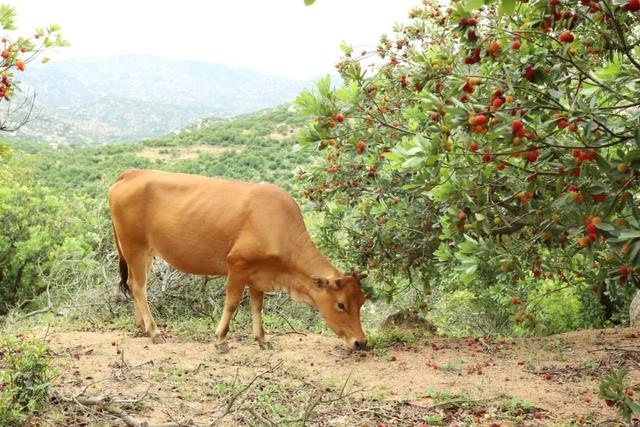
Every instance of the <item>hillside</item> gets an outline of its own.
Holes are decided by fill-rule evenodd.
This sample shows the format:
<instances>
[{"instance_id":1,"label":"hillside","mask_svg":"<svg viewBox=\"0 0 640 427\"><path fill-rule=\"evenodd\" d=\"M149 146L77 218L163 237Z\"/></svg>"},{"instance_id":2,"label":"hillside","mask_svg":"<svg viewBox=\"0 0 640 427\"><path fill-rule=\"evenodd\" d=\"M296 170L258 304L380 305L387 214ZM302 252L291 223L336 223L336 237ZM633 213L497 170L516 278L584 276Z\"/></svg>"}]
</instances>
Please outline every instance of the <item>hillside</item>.
<instances>
[{"instance_id":1,"label":"hillside","mask_svg":"<svg viewBox=\"0 0 640 427\"><path fill-rule=\"evenodd\" d=\"M160 169L247 180L274 182L287 187L293 178L296 166L308 162L309 152L294 149L296 132L305 121L289 105L285 105L229 119L212 118L200 120L191 126L158 138L127 144L112 144L96 147L81 145L61 145L54 148L35 142L13 141L14 162L28 164L33 167L33 177L43 185L65 191L75 191L100 198L104 197L106 189L123 170L131 167Z\"/></svg>"},{"instance_id":2,"label":"hillside","mask_svg":"<svg viewBox=\"0 0 640 427\"><path fill-rule=\"evenodd\" d=\"M267 75L255 71L231 68L223 65L202 62L170 61L157 57L132 55L106 59L71 59L42 65L37 63L23 76L24 89L37 88L36 114L30 122L15 135L19 138L54 142L58 144L131 142L143 138L156 137L180 129L201 118L210 116L231 117L274 106L293 100L303 87L309 86L311 82L291 80L285 77Z\"/></svg>"}]
</instances>

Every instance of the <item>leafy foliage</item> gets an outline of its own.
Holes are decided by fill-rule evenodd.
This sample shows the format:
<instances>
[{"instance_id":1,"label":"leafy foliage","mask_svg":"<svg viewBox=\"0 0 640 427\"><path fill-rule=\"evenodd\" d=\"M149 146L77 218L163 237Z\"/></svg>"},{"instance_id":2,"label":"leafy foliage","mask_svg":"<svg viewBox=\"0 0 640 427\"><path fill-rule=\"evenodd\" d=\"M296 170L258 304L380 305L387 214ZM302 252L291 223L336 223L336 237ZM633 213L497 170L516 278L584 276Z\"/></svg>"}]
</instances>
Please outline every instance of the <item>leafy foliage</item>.
<instances>
[{"instance_id":1,"label":"leafy foliage","mask_svg":"<svg viewBox=\"0 0 640 427\"><path fill-rule=\"evenodd\" d=\"M444 5L429 1L411 11L409 23L395 27L395 37L382 36L376 50L357 53L343 45L344 56L337 66L346 85L333 89L328 77L318 82L316 91L305 91L296 99L303 112L314 118L302 140L321 150L314 163L299 174L303 194L325 214L321 234L324 246L333 248L362 268L374 271L378 294L390 299L403 299L424 309L430 287L437 286L449 293L462 288L490 296L492 308L510 309L517 328L536 329L536 315L525 299L573 286L585 308L600 305L605 318L612 319L629 301L640 281L640 212L637 208L640 142L639 120L640 21L631 4L611 1L506 0L496 4L472 0ZM544 279L552 281L551 289L535 292Z\"/></svg>"},{"instance_id":2,"label":"leafy foliage","mask_svg":"<svg viewBox=\"0 0 640 427\"><path fill-rule=\"evenodd\" d=\"M640 404L635 400L634 396L636 392L640 391L640 384L633 387L629 387L625 386L625 380L628 373L628 368L623 368L619 370L612 370L602 381L600 385L600 398L604 399L607 406L614 407L619 410L624 419L630 421L633 414L640 414Z\"/></svg>"},{"instance_id":3,"label":"leafy foliage","mask_svg":"<svg viewBox=\"0 0 640 427\"><path fill-rule=\"evenodd\" d=\"M10 338L4 338L0 344L0 425L17 425L22 422L31 414L37 410L46 399L49 386L52 375L50 371L46 345L40 341Z\"/></svg>"},{"instance_id":4,"label":"leafy foliage","mask_svg":"<svg viewBox=\"0 0 640 427\"><path fill-rule=\"evenodd\" d=\"M62 256L83 256L94 244L95 236L92 232L93 223L85 199L78 197L70 197L60 196L48 189L35 185L28 176L20 176L19 171L11 170L0 164L0 228L4 231L0 235L0 314L4 314L12 306L26 303L44 292L47 287L43 280L54 263Z\"/></svg>"}]
</instances>

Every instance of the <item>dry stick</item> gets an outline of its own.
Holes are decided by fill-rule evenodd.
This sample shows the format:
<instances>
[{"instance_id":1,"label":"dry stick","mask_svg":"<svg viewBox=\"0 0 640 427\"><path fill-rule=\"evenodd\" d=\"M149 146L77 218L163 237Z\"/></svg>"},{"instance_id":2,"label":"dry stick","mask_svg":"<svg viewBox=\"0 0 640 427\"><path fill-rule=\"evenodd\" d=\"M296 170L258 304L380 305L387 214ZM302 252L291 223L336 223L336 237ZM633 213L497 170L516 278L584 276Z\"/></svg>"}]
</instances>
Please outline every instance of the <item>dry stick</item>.
<instances>
[{"instance_id":1,"label":"dry stick","mask_svg":"<svg viewBox=\"0 0 640 427\"><path fill-rule=\"evenodd\" d=\"M255 382L259 378L265 375L274 371L281 366L283 362L281 361L269 369L259 374L255 375L251 381L239 391L232 396L229 400L226 406L224 413L216 418L211 424L212 426L215 425L222 419L226 416L231 413L233 405L240 395L246 392Z\"/></svg>"},{"instance_id":2,"label":"dry stick","mask_svg":"<svg viewBox=\"0 0 640 427\"><path fill-rule=\"evenodd\" d=\"M248 412L255 418L263 424L270 427L274 427L278 425L256 411L256 410L249 406L244 406L243 409L244 410Z\"/></svg>"},{"instance_id":3,"label":"dry stick","mask_svg":"<svg viewBox=\"0 0 640 427\"><path fill-rule=\"evenodd\" d=\"M49 282L47 282L46 292L47 296L48 303L46 307L30 312L23 316L21 320L23 320L36 315L41 314L52 311L53 307L49 287Z\"/></svg>"},{"instance_id":4,"label":"dry stick","mask_svg":"<svg viewBox=\"0 0 640 427\"><path fill-rule=\"evenodd\" d=\"M150 424L146 422L138 420L117 406L113 406L110 404L125 403L133 403L138 402L144 398L147 394L146 392L141 397L133 401L129 400L117 400L113 399L109 396L100 396L90 397L78 396L71 399L64 399L67 401L74 402L81 406L86 408L97 414L100 412L89 408L95 406L100 406L104 405L104 410L112 416L121 419L128 427L176 427L193 426L194 424L190 423L188 424L173 422L154 424Z\"/></svg>"},{"instance_id":5,"label":"dry stick","mask_svg":"<svg viewBox=\"0 0 640 427\"><path fill-rule=\"evenodd\" d=\"M612 351L635 352L640 352L640 348L639 350L637 346L631 346L627 347L604 347L592 350L589 350L586 352L591 353L603 351Z\"/></svg>"},{"instance_id":6,"label":"dry stick","mask_svg":"<svg viewBox=\"0 0 640 427\"><path fill-rule=\"evenodd\" d=\"M440 407L446 406L453 405L459 406L466 403L477 403L494 401L500 399L500 397L493 397L495 398L478 399L474 400L470 399L455 399L449 400L432 405L426 408L427 410L434 409Z\"/></svg>"}]
</instances>

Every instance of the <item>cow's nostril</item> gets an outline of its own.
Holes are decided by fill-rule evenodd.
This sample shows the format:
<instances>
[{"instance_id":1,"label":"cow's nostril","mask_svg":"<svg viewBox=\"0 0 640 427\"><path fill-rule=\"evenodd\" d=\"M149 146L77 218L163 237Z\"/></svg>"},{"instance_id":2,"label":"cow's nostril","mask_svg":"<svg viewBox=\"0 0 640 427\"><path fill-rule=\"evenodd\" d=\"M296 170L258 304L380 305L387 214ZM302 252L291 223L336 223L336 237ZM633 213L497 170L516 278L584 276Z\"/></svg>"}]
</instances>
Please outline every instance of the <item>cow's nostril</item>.
<instances>
[{"instance_id":1,"label":"cow's nostril","mask_svg":"<svg viewBox=\"0 0 640 427\"><path fill-rule=\"evenodd\" d=\"M355 348L358 350L362 350L366 349L367 345L367 341L365 340L361 340L363 341L355 341Z\"/></svg>"}]
</instances>

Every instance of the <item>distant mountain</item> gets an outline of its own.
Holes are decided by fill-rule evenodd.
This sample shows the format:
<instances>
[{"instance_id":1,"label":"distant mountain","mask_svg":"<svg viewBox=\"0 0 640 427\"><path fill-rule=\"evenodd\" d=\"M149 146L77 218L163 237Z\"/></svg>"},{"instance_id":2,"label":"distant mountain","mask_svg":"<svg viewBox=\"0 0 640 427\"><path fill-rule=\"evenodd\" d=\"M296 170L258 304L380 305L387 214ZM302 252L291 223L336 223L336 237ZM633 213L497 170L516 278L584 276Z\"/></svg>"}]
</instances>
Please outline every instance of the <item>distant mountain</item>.
<instances>
[{"instance_id":1,"label":"distant mountain","mask_svg":"<svg viewBox=\"0 0 640 427\"><path fill-rule=\"evenodd\" d=\"M311 86L311 81L298 81L248 70L231 68L223 65L191 61L172 61L156 57L130 55L105 59L72 59L33 66L21 76L24 87L32 87L37 93L37 111L32 120L18 132L18 136L64 144L73 142L88 143L122 142L163 135L182 128L205 116L230 117L278 105L294 99L302 88Z\"/></svg>"}]
</instances>

